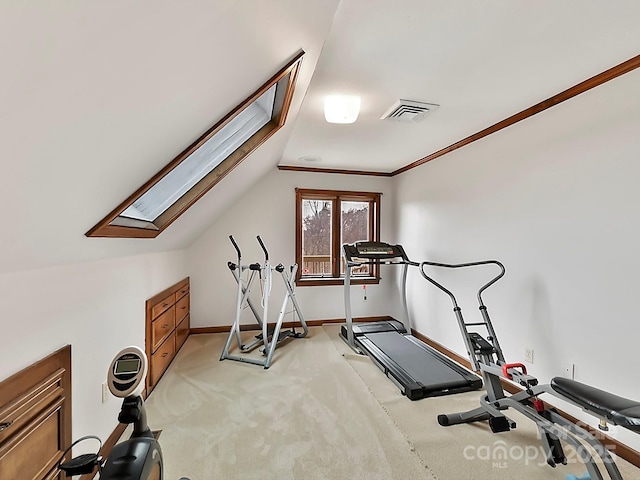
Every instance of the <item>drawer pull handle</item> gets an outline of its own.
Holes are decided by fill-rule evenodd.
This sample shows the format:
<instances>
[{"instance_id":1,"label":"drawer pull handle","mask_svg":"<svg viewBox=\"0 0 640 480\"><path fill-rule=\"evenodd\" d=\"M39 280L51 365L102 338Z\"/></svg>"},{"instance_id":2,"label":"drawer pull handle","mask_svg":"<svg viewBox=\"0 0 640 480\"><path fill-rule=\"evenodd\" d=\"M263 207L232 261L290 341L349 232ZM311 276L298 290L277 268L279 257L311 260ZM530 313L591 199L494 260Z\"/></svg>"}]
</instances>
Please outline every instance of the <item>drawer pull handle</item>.
<instances>
[{"instance_id":1,"label":"drawer pull handle","mask_svg":"<svg viewBox=\"0 0 640 480\"><path fill-rule=\"evenodd\" d=\"M180 308L182 309L183 310L184 310L188 307L184 306Z\"/></svg>"},{"instance_id":2,"label":"drawer pull handle","mask_svg":"<svg viewBox=\"0 0 640 480\"><path fill-rule=\"evenodd\" d=\"M169 324L165 324L161 327L164 329L168 328Z\"/></svg>"},{"instance_id":3,"label":"drawer pull handle","mask_svg":"<svg viewBox=\"0 0 640 480\"><path fill-rule=\"evenodd\" d=\"M164 303L163 302L162 307L165 307L169 305L168 303Z\"/></svg>"},{"instance_id":4,"label":"drawer pull handle","mask_svg":"<svg viewBox=\"0 0 640 480\"><path fill-rule=\"evenodd\" d=\"M0 423L0 432L4 431L12 425L13 421L8 421L10 422L6 422Z\"/></svg>"},{"instance_id":5,"label":"drawer pull handle","mask_svg":"<svg viewBox=\"0 0 640 480\"><path fill-rule=\"evenodd\" d=\"M168 352L166 352L162 354L162 358L166 358L164 357L168 356Z\"/></svg>"}]
</instances>

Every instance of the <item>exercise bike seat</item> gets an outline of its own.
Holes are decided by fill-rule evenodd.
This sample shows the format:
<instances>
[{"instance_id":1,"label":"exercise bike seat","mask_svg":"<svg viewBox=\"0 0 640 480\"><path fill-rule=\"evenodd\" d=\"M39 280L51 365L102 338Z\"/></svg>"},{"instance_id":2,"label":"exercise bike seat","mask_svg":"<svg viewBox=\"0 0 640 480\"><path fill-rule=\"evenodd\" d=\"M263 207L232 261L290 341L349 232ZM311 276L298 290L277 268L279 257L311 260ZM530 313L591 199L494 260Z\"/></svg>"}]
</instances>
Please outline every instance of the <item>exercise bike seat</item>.
<instances>
[{"instance_id":1,"label":"exercise bike seat","mask_svg":"<svg viewBox=\"0 0 640 480\"><path fill-rule=\"evenodd\" d=\"M581 407L587 411L592 412L597 416L604 418L612 424L621 426L635 432L640 432L640 402L621 397L573 380L561 377L556 377L551 380L551 387L557 393Z\"/></svg>"}]
</instances>

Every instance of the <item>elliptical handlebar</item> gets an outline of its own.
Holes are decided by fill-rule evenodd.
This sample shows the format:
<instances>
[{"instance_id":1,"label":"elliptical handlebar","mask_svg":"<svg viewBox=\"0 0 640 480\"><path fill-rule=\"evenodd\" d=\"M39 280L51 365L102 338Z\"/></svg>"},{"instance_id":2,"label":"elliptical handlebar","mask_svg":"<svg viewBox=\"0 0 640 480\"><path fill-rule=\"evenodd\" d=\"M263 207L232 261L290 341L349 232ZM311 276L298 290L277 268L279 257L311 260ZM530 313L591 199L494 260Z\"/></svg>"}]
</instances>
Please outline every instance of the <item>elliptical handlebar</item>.
<instances>
[{"instance_id":1,"label":"elliptical handlebar","mask_svg":"<svg viewBox=\"0 0 640 480\"><path fill-rule=\"evenodd\" d=\"M494 260L485 260L487 261L482 261L458 264L450 264L425 261L420 263L420 272L425 279L444 292L451 298L454 308L459 308L455 297L452 292L425 273L424 268L426 266L442 267L455 269L456 268L464 268L492 264L497 265L500 269L500 273L480 288L477 294L478 301L480 306L483 307L482 293L488 288L504 276L506 270L504 266L501 262Z\"/></svg>"},{"instance_id":2,"label":"elliptical handlebar","mask_svg":"<svg viewBox=\"0 0 640 480\"><path fill-rule=\"evenodd\" d=\"M265 255L265 261L268 262L269 258L268 250L266 248L260 236L261 235L257 235L257 240L261 247Z\"/></svg>"},{"instance_id":3,"label":"elliptical handlebar","mask_svg":"<svg viewBox=\"0 0 640 480\"><path fill-rule=\"evenodd\" d=\"M240 249L233 236L234 235L229 235L229 238L234 247L237 252L239 258L241 257L241 253Z\"/></svg>"}]
</instances>

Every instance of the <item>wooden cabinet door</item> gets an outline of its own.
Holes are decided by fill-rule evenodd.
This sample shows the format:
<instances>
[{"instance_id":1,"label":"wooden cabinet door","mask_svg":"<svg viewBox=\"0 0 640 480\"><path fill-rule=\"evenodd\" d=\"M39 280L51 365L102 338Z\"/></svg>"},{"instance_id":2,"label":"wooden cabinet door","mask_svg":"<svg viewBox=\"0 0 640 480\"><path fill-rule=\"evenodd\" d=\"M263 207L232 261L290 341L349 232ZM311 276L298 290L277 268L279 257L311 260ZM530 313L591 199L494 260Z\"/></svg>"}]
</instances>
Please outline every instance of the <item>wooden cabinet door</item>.
<instances>
[{"instance_id":1,"label":"wooden cabinet door","mask_svg":"<svg viewBox=\"0 0 640 480\"><path fill-rule=\"evenodd\" d=\"M63 452L71 444L71 380L70 376L71 348L67 346L0 383L0 424L3 428L0 432L0 480L49 480L62 478L56 468Z\"/></svg>"}]
</instances>

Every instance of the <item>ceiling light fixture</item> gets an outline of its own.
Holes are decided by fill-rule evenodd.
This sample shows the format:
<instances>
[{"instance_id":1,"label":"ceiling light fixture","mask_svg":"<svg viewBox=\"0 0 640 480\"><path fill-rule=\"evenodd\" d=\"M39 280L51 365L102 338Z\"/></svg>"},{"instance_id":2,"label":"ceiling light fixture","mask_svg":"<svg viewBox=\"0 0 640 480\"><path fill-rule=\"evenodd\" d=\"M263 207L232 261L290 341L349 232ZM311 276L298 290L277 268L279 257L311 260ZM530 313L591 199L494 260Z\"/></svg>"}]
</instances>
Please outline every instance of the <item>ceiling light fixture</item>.
<instances>
[{"instance_id":1,"label":"ceiling light fixture","mask_svg":"<svg viewBox=\"0 0 640 480\"><path fill-rule=\"evenodd\" d=\"M330 123L348 124L353 123L357 120L361 103L360 97L348 95L327 95L324 100L324 112L326 121Z\"/></svg>"}]
</instances>

